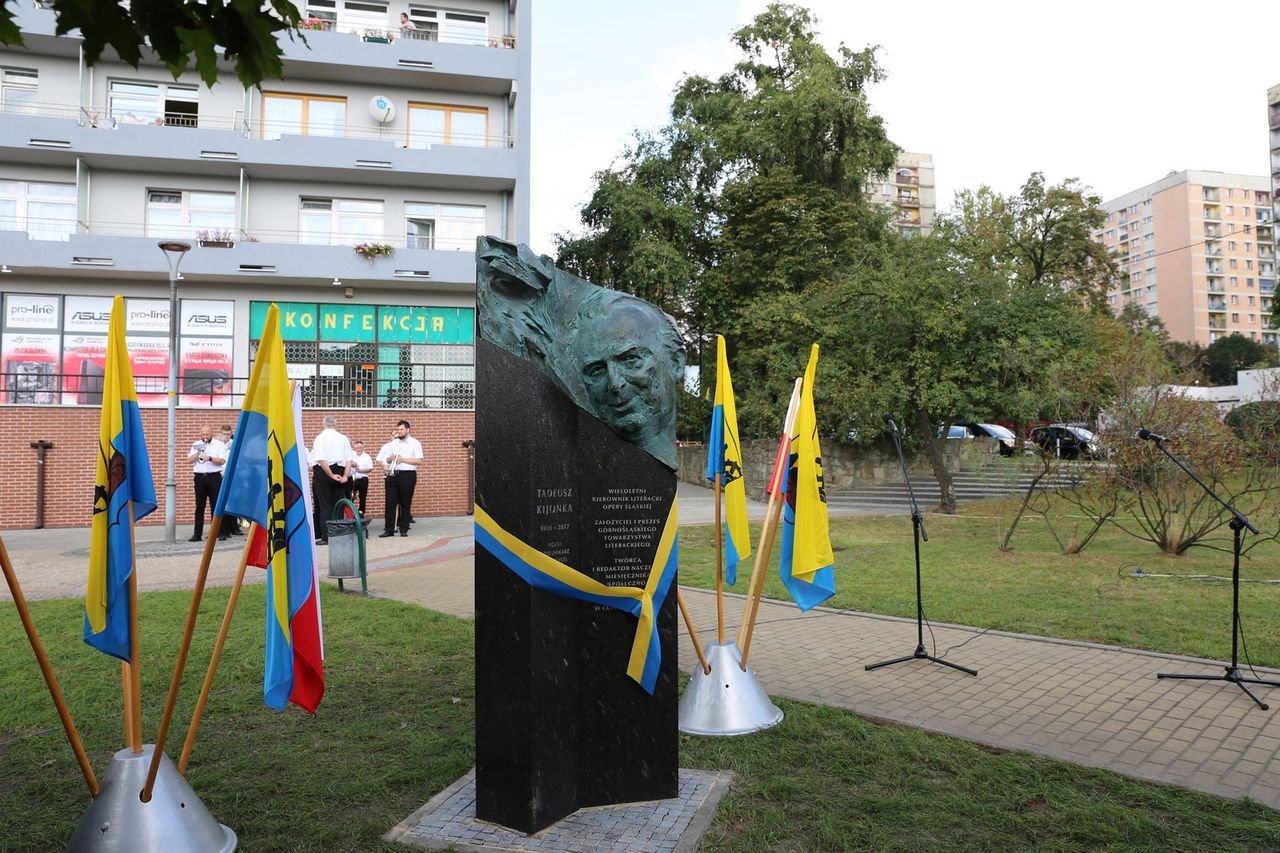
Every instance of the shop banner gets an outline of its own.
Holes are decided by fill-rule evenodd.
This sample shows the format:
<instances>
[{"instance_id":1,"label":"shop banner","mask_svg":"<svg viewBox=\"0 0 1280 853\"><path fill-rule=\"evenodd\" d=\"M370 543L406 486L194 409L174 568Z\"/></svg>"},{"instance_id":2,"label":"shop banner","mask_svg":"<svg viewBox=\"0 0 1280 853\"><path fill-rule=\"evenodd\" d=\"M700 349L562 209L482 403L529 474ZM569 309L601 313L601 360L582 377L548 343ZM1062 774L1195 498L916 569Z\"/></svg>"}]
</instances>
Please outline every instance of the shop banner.
<instances>
[{"instance_id":1,"label":"shop banner","mask_svg":"<svg viewBox=\"0 0 1280 853\"><path fill-rule=\"evenodd\" d=\"M165 406L167 401L166 394L169 367L168 340L164 337L154 337L126 335L126 343L137 390L137 398L140 406Z\"/></svg>"},{"instance_id":2,"label":"shop banner","mask_svg":"<svg viewBox=\"0 0 1280 853\"><path fill-rule=\"evenodd\" d=\"M108 331L112 301L110 297L67 296L65 303L65 318L62 331L69 333L85 333L106 335Z\"/></svg>"},{"instance_id":3,"label":"shop banner","mask_svg":"<svg viewBox=\"0 0 1280 853\"><path fill-rule=\"evenodd\" d=\"M107 337L103 335L68 335L63 337L62 360L62 403L99 406L102 402L107 344ZM71 315L70 298L68 297L68 321Z\"/></svg>"},{"instance_id":4,"label":"shop banner","mask_svg":"<svg viewBox=\"0 0 1280 853\"><path fill-rule=\"evenodd\" d=\"M319 340L323 341L344 342L373 342L376 338L376 307L371 305L352 305L320 304Z\"/></svg>"},{"instance_id":5,"label":"shop banner","mask_svg":"<svg viewBox=\"0 0 1280 853\"><path fill-rule=\"evenodd\" d=\"M126 332L146 334L151 333L168 335L169 329L169 300L153 299L131 299L126 300L127 317L126 322Z\"/></svg>"},{"instance_id":6,"label":"shop banner","mask_svg":"<svg viewBox=\"0 0 1280 853\"><path fill-rule=\"evenodd\" d=\"M56 295L9 293L4 296L4 327L8 330L57 330L59 326L59 303L60 297Z\"/></svg>"},{"instance_id":7,"label":"shop banner","mask_svg":"<svg viewBox=\"0 0 1280 853\"><path fill-rule=\"evenodd\" d=\"M229 336L233 335L234 302L218 300L182 299L180 307L180 334L185 335L210 336Z\"/></svg>"},{"instance_id":8,"label":"shop banner","mask_svg":"<svg viewBox=\"0 0 1280 853\"><path fill-rule=\"evenodd\" d=\"M233 361L233 341L229 338L202 338L184 337L181 342L179 367L180 375L180 406L227 406L231 404Z\"/></svg>"},{"instance_id":9,"label":"shop banner","mask_svg":"<svg viewBox=\"0 0 1280 853\"><path fill-rule=\"evenodd\" d=\"M18 404L52 404L57 402L57 379L60 336L53 334L10 333L4 333L0 346L0 378L4 402Z\"/></svg>"}]
</instances>

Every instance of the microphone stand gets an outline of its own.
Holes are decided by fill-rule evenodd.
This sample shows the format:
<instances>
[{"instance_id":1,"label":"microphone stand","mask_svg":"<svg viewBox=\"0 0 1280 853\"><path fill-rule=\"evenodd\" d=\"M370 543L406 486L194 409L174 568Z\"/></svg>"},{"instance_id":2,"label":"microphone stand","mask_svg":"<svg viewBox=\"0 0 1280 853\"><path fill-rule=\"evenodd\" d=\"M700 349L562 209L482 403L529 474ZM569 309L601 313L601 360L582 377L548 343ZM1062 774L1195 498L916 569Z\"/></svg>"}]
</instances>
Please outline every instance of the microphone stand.
<instances>
[{"instance_id":1,"label":"microphone stand","mask_svg":"<svg viewBox=\"0 0 1280 853\"><path fill-rule=\"evenodd\" d=\"M911 505L914 543L917 623L917 646L912 654L864 666L869 671L917 659L927 660L939 664L976 676L976 671L929 654L923 642L923 621L920 546L921 540L927 541L928 537L912 486L900 441L897 424L886 415L886 421L891 427L894 444L903 473L904 481Z\"/></svg>"},{"instance_id":2,"label":"microphone stand","mask_svg":"<svg viewBox=\"0 0 1280 853\"><path fill-rule=\"evenodd\" d=\"M1163 453L1189 476L1212 498L1232 514L1232 520L1228 523L1233 532L1233 562L1232 585L1233 596L1232 619L1232 652L1230 665L1226 666L1224 675L1157 673L1157 679L1171 679L1213 681L1223 681L1235 684L1264 711L1270 707L1258 698L1245 684L1253 684L1280 687L1280 681L1243 677L1238 665L1238 649L1240 634L1239 600L1240 580L1239 572L1243 531L1247 529L1256 535L1260 531L1245 516L1221 498L1208 486L1185 464L1165 448L1161 438L1153 438L1155 444Z\"/></svg>"}]
</instances>

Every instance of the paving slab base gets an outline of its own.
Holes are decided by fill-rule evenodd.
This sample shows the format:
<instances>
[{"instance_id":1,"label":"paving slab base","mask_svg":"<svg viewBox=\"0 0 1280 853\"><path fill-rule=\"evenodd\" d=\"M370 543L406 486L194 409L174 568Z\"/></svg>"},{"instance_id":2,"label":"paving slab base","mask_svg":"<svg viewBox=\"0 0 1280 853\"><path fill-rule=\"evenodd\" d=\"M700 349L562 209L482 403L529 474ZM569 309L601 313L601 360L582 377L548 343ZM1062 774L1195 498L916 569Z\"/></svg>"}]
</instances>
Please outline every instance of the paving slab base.
<instances>
[{"instance_id":1,"label":"paving slab base","mask_svg":"<svg viewBox=\"0 0 1280 853\"><path fill-rule=\"evenodd\" d=\"M732 773L679 769L679 795L672 799L581 809L537 834L527 836L497 825L475 819L475 770L471 770L382 837L386 840L427 849L470 851L554 851L558 853L692 853L709 825L717 804L730 787Z\"/></svg>"}]
</instances>

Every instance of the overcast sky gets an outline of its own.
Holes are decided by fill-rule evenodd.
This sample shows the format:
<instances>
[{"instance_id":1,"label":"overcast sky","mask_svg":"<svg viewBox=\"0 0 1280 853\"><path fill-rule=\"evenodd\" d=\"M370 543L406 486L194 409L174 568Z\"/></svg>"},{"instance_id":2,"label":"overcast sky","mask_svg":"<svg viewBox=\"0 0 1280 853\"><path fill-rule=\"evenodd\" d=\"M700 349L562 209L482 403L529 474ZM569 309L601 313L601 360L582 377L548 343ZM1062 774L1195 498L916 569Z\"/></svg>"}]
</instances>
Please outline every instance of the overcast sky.
<instances>
[{"instance_id":1,"label":"overcast sky","mask_svg":"<svg viewBox=\"0 0 1280 853\"><path fill-rule=\"evenodd\" d=\"M832 51L841 41L856 50L874 44L889 78L869 90L873 110L884 117L891 140L906 150L934 155L939 205L947 208L956 190L987 184L1002 192L1015 192L1031 171L1043 171L1051 182L1077 176L1107 200L1162 177L1171 170L1194 169L1269 175L1266 90L1280 82L1280 52L1276 48L1277 3L1245 0L1224 4L1155 3L1144 0L1079 1L1056 4L998 1L896 4L850 0L817 0L806 5L818 16L822 43ZM538 0L533 11L531 244L536 251L551 253L553 233L579 230L578 210L589 196L592 173L614 162L636 129L654 129L666 122L673 86L687 73L719 76L738 58L727 37L767 5L754 0L657 0L627 4L594 0Z\"/></svg>"}]
</instances>

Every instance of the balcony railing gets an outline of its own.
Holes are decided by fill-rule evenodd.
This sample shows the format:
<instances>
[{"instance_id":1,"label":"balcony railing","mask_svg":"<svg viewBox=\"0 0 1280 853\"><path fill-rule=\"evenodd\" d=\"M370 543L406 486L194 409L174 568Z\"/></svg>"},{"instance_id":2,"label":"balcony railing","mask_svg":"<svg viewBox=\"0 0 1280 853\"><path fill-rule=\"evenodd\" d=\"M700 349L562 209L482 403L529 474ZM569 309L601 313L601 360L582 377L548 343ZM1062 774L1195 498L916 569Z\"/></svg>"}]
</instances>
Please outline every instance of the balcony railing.
<instances>
[{"instance_id":1,"label":"balcony railing","mask_svg":"<svg viewBox=\"0 0 1280 853\"><path fill-rule=\"evenodd\" d=\"M1259 288L1260 294L1274 294L1276 286L1274 282L1260 282Z\"/></svg>"},{"instance_id":2,"label":"balcony railing","mask_svg":"<svg viewBox=\"0 0 1280 853\"><path fill-rule=\"evenodd\" d=\"M440 251L475 251L475 236L455 237L443 236L355 234L329 234L310 231L250 227L229 229L233 236L232 242L343 247L353 250L357 244L365 242L384 243L398 249L418 249ZM198 240L201 231L212 230L217 226L195 225L178 227L168 226L148 226L144 224L95 220L78 222L75 230L83 233L107 236L142 237L153 239L173 239Z\"/></svg>"},{"instance_id":3,"label":"balcony railing","mask_svg":"<svg viewBox=\"0 0 1280 853\"><path fill-rule=\"evenodd\" d=\"M1224 320L1211 319L1208 324L1208 329L1221 331L1226 329L1226 324Z\"/></svg>"},{"instance_id":4,"label":"balcony railing","mask_svg":"<svg viewBox=\"0 0 1280 853\"><path fill-rule=\"evenodd\" d=\"M1221 300L1210 299L1208 302L1208 310L1212 312L1226 312L1226 305L1225 301Z\"/></svg>"},{"instance_id":5,"label":"balcony railing","mask_svg":"<svg viewBox=\"0 0 1280 853\"><path fill-rule=\"evenodd\" d=\"M1213 264L1211 263L1206 265L1206 271L1208 274L1219 275L1223 274L1223 267L1219 264Z\"/></svg>"},{"instance_id":6,"label":"balcony railing","mask_svg":"<svg viewBox=\"0 0 1280 853\"><path fill-rule=\"evenodd\" d=\"M58 219L29 217L0 217L0 231L12 231L25 232L29 238L36 240L61 241L66 241L70 239L70 235L77 231L77 224L73 218Z\"/></svg>"},{"instance_id":7,"label":"balcony railing","mask_svg":"<svg viewBox=\"0 0 1280 853\"><path fill-rule=\"evenodd\" d=\"M1223 285L1214 281L1210 281L1208 284L1207 289L1209 293L1224 293L1225 289Z\"/></svg>"},{"instance_id":8,"label":"balcony railing","mask_svg":"<svg viewBox=\"0 0 1280 853\"><path fill-rule=\"evenodd\" d=\"M417 27L402 27L396 22L387 27L372 27L360 24L346 24L318 17L312 17L305 20L299 28L304 35L310 31L319 31L355 35L368 42L389 43L397 39L438 42L511 49L515 47L515 36L508 34L496 36L446 31L442 33L437 30Z\"/></svg>"},{"instance_id":9,"label":"balcony railing","mask_svg":"<svg viewBox=\"0 0 1280 853\"><path fill-rule=\"evenodd\" d=\"M296 377L297 363L291 364L291 378L299 380L304 407L366 409L474 410L475 379L447 380L417 378L435 368L442 372L459 370L459 364L387 363L383 364L329 364L320 366L359 370L360 376L324 376ZM9 362L0 377L0 405L102 405L103 376L55 373L53 361ZM196 408L238 408L242 405L250 377L233 377L215 370L183 373L179 378L178 405ZM168 377L134 372L134 379L140 406L160 406L167 403Z\"/></svg>"},{"instance_id":10,"label":"balcony railing","mask_svg":"<svg viewBox=\"0 0 1280 853\"><path fill-rule=\"evenodd\" d=\"M894 177L894 184L903 185L915 186L919 185L919 179L916 175L896 174Z\"/></svg>"},{"instance_id":11,"label":"balcony railing","mask_svg":"<svg viewBox=\"0 0 1280 853\"><path fill-rule=\"evenodd\" d=\"M514 146L514 137L503 134L478 134L388 130L384 128L258 119L250 123L239 110L232 116L193 115L188 113L140 114L129 111L111 111L109 107L48 103L14 103L0 105L0 113L70 119L85 127L114 130L124 125L191 128L232 131L246 138L260 138L273 142L285 135L298 135L392 142L396 147L427 149L437 146L488 147L510 148Z\"/></svg>"}]
</instances>

